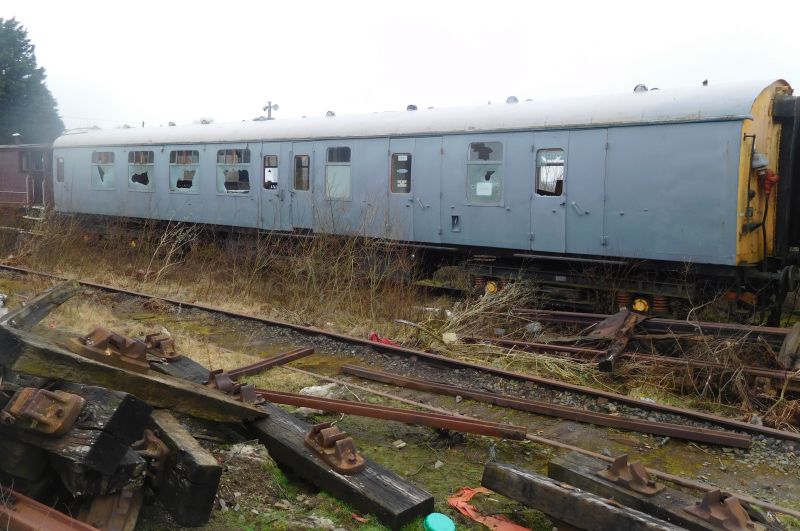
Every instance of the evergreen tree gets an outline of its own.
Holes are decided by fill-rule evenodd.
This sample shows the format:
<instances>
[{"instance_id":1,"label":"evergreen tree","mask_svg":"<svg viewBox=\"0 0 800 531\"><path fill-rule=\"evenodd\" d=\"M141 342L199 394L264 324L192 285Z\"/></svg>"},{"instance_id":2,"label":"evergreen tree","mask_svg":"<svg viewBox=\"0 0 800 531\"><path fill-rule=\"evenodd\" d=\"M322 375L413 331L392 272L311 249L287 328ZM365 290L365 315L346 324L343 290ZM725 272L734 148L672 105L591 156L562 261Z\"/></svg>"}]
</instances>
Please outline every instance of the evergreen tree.
<instances>
[{"instance_id":1,"label":"evergreen tree","mask_svg":"<svg viewBox=\"0 0 800 531\"><path fill-rule=\"evenodd\" d=\"M15 18L7 19L0 18L0 144L10 144L15 143L14 133L20 133L18 140L24 143L50 143L63 131L64 125L58 114L55 100L45 84L45 69L37 66L34 48L24 27Z\"/></svg>"}]
</instances>

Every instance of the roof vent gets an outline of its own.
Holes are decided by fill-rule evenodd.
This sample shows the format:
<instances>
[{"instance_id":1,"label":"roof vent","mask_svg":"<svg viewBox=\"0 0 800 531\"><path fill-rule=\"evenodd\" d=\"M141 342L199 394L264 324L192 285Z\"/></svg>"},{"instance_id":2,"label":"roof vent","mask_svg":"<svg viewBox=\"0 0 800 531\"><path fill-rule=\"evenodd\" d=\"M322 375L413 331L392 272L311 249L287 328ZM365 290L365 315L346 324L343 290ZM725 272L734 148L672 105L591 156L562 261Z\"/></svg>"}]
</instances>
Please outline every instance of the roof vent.
<instances>
[{"instance_id":1,"label":"roof vent","mask_svg":"<svg viewBox=\"0 0 800 531\"><path fill-rule=\"evenodd\" d=\"M175 122L169 122L168 125L169 127L173 127L177 125L176 124Z\"/></svg>"},{"instance_id":2,"label":"roof vent","mask_svg":"<svg viewBox=\"0 0 800 531\"><path fill-rule=\"evenodd\" d=\"M519 102L518 98L515 96L510 96L506 99L506 103L509 104L514 104Z\"/></svg>"},{"instance_id":3,"label":"roof vent","mask_svg":"<svg viewBox=\"0 0 800 531\"><path fill-rule=\"evenodd\" d=\"M648 87L643 84L639 84L634 87L633 92L636 93L641 93L646 92L648 91Z\"/></svg>"},{"instance_id":4,"label":"roof vent","mask_svg":"<svg viewBox=\"0 0 800 531\"><path fill-rule=\"evenodd\" d=\"M335 116L335 112L330 110L326 112L326 117L333 117Z\"/></svg>"},{"instance_id":5,"label":"roof vent","mask_svg":"<svg viewBox=\"0 0 800 531\"><path fill-rule=\"evenodd\" d=\"M418 108L417 106L413 104L409 104L406 108L407 111L414 111L418 110Z\"/></svg>"},{"instance_id":6,"label":"roof vent","mask_svg":"<svg viewBox=\"0 0 800 531\"><path fill-rule=\"evenodd\" d=\"M708 79L706 79L702 82L702 86L704 87L708 86Z\"/></svg>"}]
</instances>

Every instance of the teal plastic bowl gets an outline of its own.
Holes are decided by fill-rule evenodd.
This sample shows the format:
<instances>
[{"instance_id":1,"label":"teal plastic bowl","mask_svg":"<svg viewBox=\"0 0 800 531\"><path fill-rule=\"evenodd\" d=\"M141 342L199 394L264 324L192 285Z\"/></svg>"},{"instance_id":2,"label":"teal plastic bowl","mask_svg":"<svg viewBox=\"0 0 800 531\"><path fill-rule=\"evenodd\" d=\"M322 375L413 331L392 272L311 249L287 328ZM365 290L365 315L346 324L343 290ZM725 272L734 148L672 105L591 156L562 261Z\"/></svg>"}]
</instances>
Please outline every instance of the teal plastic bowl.
<instances>
[{"instance_id":1,"label":"teal plastic bowl","mask_svg":"<svg viewBox=\"0 0 800 531\"><path fill-rule=\"evenodd\" d=\"M424 527L425 531L455 531L456 527L452 519L441 513L430 513L424 520Z\"/></svg>"}]
</instances>

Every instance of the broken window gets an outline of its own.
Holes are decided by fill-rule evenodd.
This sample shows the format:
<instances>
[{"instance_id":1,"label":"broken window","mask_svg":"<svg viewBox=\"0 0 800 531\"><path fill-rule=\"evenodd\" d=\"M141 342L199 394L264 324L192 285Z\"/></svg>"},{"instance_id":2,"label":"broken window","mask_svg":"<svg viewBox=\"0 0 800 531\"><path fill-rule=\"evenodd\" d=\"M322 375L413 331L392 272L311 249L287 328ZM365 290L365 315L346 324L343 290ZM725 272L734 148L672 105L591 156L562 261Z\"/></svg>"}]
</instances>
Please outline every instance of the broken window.
<instances>
[{"instance_id":1,"label":"broken window","mask_svg":"<svg viewBox=\"0 0 800 531\"><path fill-rule=\"evenodd\" d=\"M476 142L469 145L469 161L503 161L503 145L499 142Z\"/></svg>"},{"instance_id":2,"label":"broken window","mask_svg":"<svg viewBox=\"0 0 800 531\"><path fill-rule=\"evenodd\" d=\"M536 194L542 196L562 196L564 189L565 163L565 153L563 149L541 149L537 151L536 164Z\"/></svg>"},{"instance_id":3,"label":"broken window","mask_svg":"<svg viewBox=\"0 0 800 531\"><path fill-rule=\"evenodd\" d=\"M98 152L96 151L92 153L91 164L91 184L92 188L103 189L112 189L115 187L114 178L114 152Z\"/></svg>"},{"instance_id":4,"label":"broken window","mask_svg":"<svg viewBox=\"0 0 800 531\"><path fill-rule=\"evenodd\" d=\"M327 158L325 180L325 193L327 199L349 200L351 195L351 169L350 165L351 151L350 147L332 147L327 149Z\"/></svg>"},{"instance_id":5,"label":"broken window","mask_svg":"<svg viewBox=\"0 0 800 531\"><path fill-rule=\"evenodd\" d=\"M45 153L41 151L30 151L28 152L20 152L20 167L22 172L36 171L40 172L45 170Z\"/></svg>"},{"instance_id":6,"label":"broken window","mask_svg":"<svg viewBox=\"0 0 800 531\"><path fill-rule=\"evenodd\" d=\"M217 191L220 193L249 193L250 189L249 173L250 153L250 149L225 149L217 151Z\"/></svg>"},{"instance_id":7,"label":"broken window","mask_svg":"<svg viewBox=\"0 0 800 531\"><path fill-rule=\"evenodd\" d=\"M279 173L278 168L278 155L264 155L264 176L263 185L264 189L277 189L278 185L278 177Z\"/></svg>"},{"instance_id":8,"label":"broken window","mask_svg":"<svg viewBox=\"0 0 800 531\"><path fill-rule=\"evenodd\" d=\"M503 145L499 142L478 142L469 144L469 155L467 165L467 197L469 202L473 204L497 205L501 203L503 195L503 170L502 166L503 154Z\"/></svg>"},{"instance_id":9,"label":"broken window","mask_svg":"<svg viewBox=\"0 0 800 531\"><path fill-rule=\"evenodd\" d=\"M170 152L169 171L169 175L170 191L174 192L195 193L199 193L199 181L198 177L199 167L199 151L195 150L179 150Z\"/></svg>"},{"instance_id":10,"label":"broken window","mask_svg":"<svg viewBox=\"0 0 800 531\"><path fill-rule=\"evenodd\" d=\"M154 171L154 151L130 151L128 154L128 173L129 177L128 186L129 190L144 191L153 191L152 178Z\"/></svg>"},{"instance_id":11,"label":"broken window","mask_svg":"<svg viewBox=\"0 0 800 531\"><path fill-rule=\"evenodd\" d=\"M412 155L407 153L396 153L392 155L391 164L391 179L390 184L392 193L410 193L411 189L411 175Z\"/></svg>"},{"instance_id":12,"label":"broken window","mask_svg":"<svg viewBox=\"0 0 800 531\"><path fill-rule=\"evenodd\" d=\"M294 158L294 170L293 189L300 191L308 191L310 188L310 157L307 155L296 155Z\"/></svg>"}]
</instances>

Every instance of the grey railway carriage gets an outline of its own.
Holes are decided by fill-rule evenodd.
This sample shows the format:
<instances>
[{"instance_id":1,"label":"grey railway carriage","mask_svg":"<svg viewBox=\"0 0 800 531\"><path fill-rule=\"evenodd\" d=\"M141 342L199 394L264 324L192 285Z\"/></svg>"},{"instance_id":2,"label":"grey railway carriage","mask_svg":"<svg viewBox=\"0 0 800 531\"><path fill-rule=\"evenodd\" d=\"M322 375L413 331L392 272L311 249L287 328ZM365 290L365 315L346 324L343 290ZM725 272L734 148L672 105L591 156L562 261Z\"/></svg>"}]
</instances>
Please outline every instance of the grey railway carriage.
<instances>
[{"instance_id":1,"label":"grey railway carriage","mask_svg":"<svg viewBox=\"0 0 800 531\"><path fill-rule=\"evenodd\" d=\"M554 264L690 264L727 276L775 278L797 258L799 225L793 210L797 194L798 106L786 81L764 85L707 86L684 90L655 90L603 97L496 104L470 108L452 108L268 121L96 131L61 136L54 144L55 208L59 212L183 221L277 231L358 233L442 249L474 250L495 260L483 266L486 276L501 276L514 258L542 265L541 271L554 271ZM542 279L580 287L580 277L543 274ZM657 289L637 283L640 294L657 294ZM793 268L785 270L783 283L794 280Z\"/></svg>"}]
</instances>

